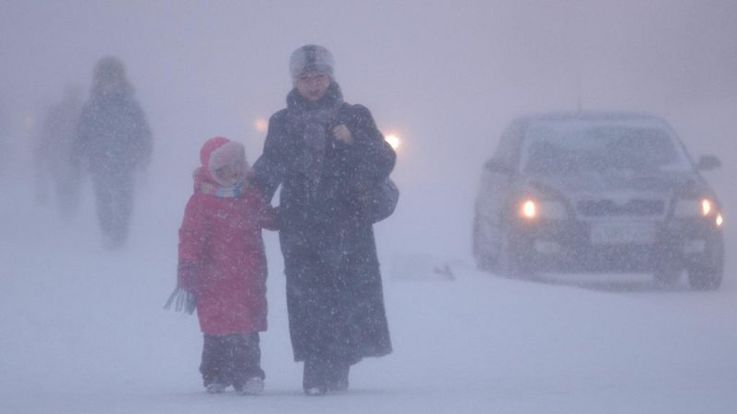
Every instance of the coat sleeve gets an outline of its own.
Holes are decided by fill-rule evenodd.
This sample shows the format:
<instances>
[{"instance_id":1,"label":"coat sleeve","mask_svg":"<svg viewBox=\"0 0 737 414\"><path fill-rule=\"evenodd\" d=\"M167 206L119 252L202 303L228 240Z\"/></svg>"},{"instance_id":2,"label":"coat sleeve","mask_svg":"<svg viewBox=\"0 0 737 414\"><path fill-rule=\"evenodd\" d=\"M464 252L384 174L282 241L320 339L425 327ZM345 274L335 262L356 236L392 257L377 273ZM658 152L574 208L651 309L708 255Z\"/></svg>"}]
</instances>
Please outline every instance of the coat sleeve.
<instances>
[{"instance_id":1,"label":"coat sleeve","mask_svg":"<svg viewBox=\"0 0 737 414\"><path fill-rule=\"evenodd\" d=\"M208 229L208 225L201 199L194 194L188 202L185 211L182 224L179 230L179 243L178 250L180 266L185 265L193 265L200 266L206 261L208 253L206 247L208 244L210 236Z\"/></svg>"},{"instance_id":2,"label":"coat sleeve","mask_svg":"<svg viewBox=\"0 0 737 414\"><path fill-rule=\"evenodd\" d=\"M263 208L260 214L260 226L268 230L279 230L277 223L277 208L271 206L271 205L264 203Z\"/></svg>"},{"instance_id":3,"label":"coat sleeve","mask_svg":"<svg viewBox=\"0 0 737 414\"><path fill-rule=\"evenodd\" d=\"M346 125L354 137L354 142L350 157L355 166L358 176L371 181L379 181L388 177L395 166L396 160L396 155L393 149L384 139L383 135L379 130L369 110L361 105L353 105L351 109L351 114Z\"/></svg>"},{"instance_id":4,"label":"coat sleeve","mask_svg":"<svg viewBox=\"0 0 737 414\"><path fill-rule=\"evenodd\" d=\"M268 203L272 199L276 190L283 180L286 173L286 158L287 154L286 141L286 127L284 119L284 111L280 111L272 116L269 121L268 130L264 145L263 153L254 164L253 169L254 173L252 179L254 183L260 190Z\"/></svg>"},{"instance_id":5,"label":"coat sleeve","mask_svg":"<svg viewBox=\"0 0 737 414\"><path fill-rule=\"evenodd\" d=\"M278 230L276 208L271 206L269 202L264 197L262 193L255 187L252 198L255 207L254 209L256 213L256 223L259 228L270 230Z\"/></svg>"},{"instance_id":6,"label":"coat sleeve","mask_svg":"<svg viewBox=\"0 0 737 414\"><path fill-rule=\"evenodd\" d=\"M144 169L150 164L152 149L152 134L144 112L139 103L133 100L130 105L131 116L133 120L131 127L132 145L132 155L136 165Z\"/></svg>"}]
</instances>

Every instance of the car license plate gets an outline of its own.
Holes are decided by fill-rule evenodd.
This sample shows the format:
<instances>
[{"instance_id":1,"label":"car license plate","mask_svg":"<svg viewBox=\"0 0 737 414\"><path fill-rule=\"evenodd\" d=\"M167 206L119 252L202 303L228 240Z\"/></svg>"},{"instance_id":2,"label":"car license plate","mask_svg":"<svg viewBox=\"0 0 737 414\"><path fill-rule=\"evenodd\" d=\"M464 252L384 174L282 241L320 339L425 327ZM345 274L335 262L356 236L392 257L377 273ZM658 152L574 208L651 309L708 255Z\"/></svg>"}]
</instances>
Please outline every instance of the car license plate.
<instances>
[{"instance_id":1,"label":"car license plate","mask_svg":"<svg viewBox=\"0 0 737 414\"><path fill-rule=\"evenodd\" d=\"M591 243L608 245L619 244L648 244L653 242L655 238L655 228L653 224L644 222L630 223L624 223L615 222L611 223L593 223L591 229Z\"/></svg>"}]
</instances>

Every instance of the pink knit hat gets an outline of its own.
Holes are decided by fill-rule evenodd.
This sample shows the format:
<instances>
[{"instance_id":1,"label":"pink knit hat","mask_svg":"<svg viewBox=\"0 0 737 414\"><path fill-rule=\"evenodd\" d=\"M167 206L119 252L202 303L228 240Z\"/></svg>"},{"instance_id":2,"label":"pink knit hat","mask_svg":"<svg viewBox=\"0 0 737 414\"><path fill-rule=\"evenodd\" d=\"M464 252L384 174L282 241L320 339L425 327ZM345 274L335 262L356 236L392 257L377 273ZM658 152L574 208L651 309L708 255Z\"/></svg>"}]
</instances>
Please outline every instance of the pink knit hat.
<instances>
[{"instance_id":1,"label":"pink knit hat","mask_svg":"<svg viewBox=\"0 0 737 414\"><path fill-rule=\"evenodd\" d=\"M207 172L207 176L216 182L220 181L215 173L217 169L230 164L239 163L243 165L244 172L249 168L248 163L246 159L244 146L241 144L223 137L218 136L209 139L203 145L200 151L200 160L202 165L202 169Z\"/></svg>"}]
</instances>

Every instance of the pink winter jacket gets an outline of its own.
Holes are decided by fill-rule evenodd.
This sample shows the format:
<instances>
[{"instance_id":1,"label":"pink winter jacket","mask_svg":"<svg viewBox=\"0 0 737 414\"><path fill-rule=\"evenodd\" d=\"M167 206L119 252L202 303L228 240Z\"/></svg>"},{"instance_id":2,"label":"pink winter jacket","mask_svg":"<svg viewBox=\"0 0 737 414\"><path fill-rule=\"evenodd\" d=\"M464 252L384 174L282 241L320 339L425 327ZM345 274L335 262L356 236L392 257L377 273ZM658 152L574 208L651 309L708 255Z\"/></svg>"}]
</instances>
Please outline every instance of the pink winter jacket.
<instances>
[{"instance_id":1,"label":"pink winter jacket","mask_svg":"<svg viewBox=\"0 0 737 414\"><path fill-rule=\"evenodd\" d=\"M265 228L275 229L275 210L266 203L258 190L253 187L246 187L239 198L226 198L200 192L202 180L207 180L207 173L195 176L195 192L188 201L179 233L179 265L193 270L191 277L179 280L180 286L195 293L197 300L197 313L202 332L209 335L221 335L265 331L267 327L266 277L267 269L261 230Z\"/></svg>"}]
</instances>

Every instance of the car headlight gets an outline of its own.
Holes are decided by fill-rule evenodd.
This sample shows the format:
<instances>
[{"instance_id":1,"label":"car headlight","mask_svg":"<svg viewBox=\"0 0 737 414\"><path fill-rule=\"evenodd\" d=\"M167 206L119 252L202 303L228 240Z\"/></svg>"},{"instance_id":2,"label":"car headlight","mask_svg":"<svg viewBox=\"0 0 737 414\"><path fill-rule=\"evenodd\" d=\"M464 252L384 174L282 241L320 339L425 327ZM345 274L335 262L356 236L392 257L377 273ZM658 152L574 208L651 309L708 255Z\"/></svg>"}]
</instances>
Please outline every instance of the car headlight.
<instances>
[{"instance_id":1,"label":"car headlight","mask_svg":"<svg viewBox=\"0 0 737 414\"><path fill-rule=\"evenodd\" d=\"M715 221L715 223L717 227L721 227L723 224L723 218L722 214L718 213L716 216Z\"/></svg>"},{"instance_id":2,"label":"car headlight","mask_svg":"<svg viewBox=\"0 0 737 414\"><path fill-rule=\"evenodd\" d=\"M525 198L519 204L518 209L518 213L520 217L528 221L540 219L559 220L566 219L568 215L565 205L561 201L547 200L537 200L530 198Z\"/></svg>"},{"instance_id":3,"label":"car headlight","mask_svg":"<svg viewBox=\"0 0 737 414\"><path fill-rule=\"evenodd\" d=\"M710 198L701 198L699 199L686 199L678 200L675 206L674 213L675 217L707 217L711 215L715 212L715 203Z\"/></svg>"}]
</instances>

